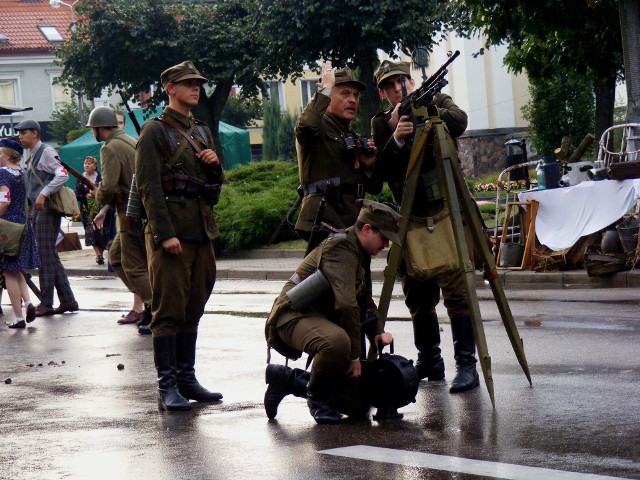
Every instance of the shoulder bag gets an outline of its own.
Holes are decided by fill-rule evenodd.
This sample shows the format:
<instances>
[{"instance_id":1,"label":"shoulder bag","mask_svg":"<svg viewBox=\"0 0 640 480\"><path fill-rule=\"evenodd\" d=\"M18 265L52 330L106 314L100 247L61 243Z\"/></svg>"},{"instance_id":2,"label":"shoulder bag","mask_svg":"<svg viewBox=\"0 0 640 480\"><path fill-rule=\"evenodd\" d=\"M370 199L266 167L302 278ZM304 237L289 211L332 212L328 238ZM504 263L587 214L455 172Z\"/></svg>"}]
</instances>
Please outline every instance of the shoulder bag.
<instances>
[{"instance_id":1,"label":"shoulder bag","mask_svg":"<svg viewBox=\"0 0 640 480\"><path fill-rule=\"evenodd\" d=\"M48 197L50 209L62 216L73 217L78 216L80 212L74 191L64 185L60 190L52 194ZM44 187L44 183L35 170L32 163L30 163L30 169L40 184L40 185Z\"/></svg>"},{"instance_id":2,"label":"shoulder bag","mask_svg":"<svg viewBox=\"0 0 640 480\"><path fill-rule=\"evenodd\" d=\"M26 223L22 224L13 222L0 217L0 256L15 257L21 253L22 245L26 232L27 227ZM28 204L25 194L25 218L28 222Z\"/></svg>"}]
</instances>

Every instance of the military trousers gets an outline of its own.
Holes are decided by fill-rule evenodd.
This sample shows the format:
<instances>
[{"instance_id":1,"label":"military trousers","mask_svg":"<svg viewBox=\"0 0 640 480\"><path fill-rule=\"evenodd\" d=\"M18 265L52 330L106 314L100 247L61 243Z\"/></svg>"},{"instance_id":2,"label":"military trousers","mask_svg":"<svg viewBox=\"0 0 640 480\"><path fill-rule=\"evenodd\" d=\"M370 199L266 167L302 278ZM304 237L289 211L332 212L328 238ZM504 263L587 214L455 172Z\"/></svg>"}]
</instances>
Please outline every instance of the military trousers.
<instances>
[{"instance_id":1,"label":"military trousers","mask_svg":"<svg viewBox=\"0 0 640 480\"><path fill-rule=\"evenodd\" d=\"M153 320L150 327L154 336L173 336L179 333L197 333L199 322L214 286L216 277L216 263L213 242L209 240L199 242L181 241L182 252L179 256L167 253L161 245L156 245L151 234L147 232L146 239L147 255L152 296L151 305Z\"/></svg>"},{"instance_id":2,"label":"military trousers","mask_svg":"<svg viewBox=\"0 0 640 480\"><path fill-rule=\"evenodd\" d=\"M314 315L291 321L278 328L278 334L287 345L313 356L313 368L319 375L332 377L331 391L327 392L330 404L333 409L345 415L359 417L366 415L371 405L364 394L360 378L352 378L345 375L350 361L350 340L345 330L318 313Z\"/></svg>"},{"instance_id":3,"label":"military trousers","mask_svg":"<svg viewBox=\"0 0 640 480\"><path fill-rule=\"evenodd\" d=\"M280 337L286 344L295 349L304 352L313 357L313 367L321 376L339 376L347 370L350 360L351 343L349 336L345 330L318 312L297 320L293 320L286 323L277 330Z\"/></svg>"},{"instance_id":4,"label":"military trousers","mask_svg":"<svg viewBox=\"0 0 640 480\"><path fill-rule=\"evenodd\" d=\"M144 234L129 233L125 227L125 216L124 212L118 212L117 219L117 232L109 250L109 261L113 269L125 285L129 291L136 294L141 297L143 303L150 305L152 296L148 270Z\"/></svg>"}]
</instances>

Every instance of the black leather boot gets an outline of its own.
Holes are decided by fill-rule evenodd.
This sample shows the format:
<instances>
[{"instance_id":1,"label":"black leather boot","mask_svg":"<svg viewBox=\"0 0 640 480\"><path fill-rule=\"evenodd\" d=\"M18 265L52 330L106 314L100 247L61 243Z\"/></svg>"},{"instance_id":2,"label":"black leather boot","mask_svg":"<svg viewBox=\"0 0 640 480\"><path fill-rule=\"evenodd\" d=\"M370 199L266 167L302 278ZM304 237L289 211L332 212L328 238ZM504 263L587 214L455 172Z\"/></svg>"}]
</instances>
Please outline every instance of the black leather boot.
<instances>
[{"instance_id":1,"label":"black leather boot","mask_svg":"<svg viewBox=\"0 0 640 480\"><path fill-rule=\"evenodd\" d=\"M187 411L191 409L189 401L180 394L177 384L176 371L176 345L174 336L153 337L154 356L154 360L158 376L158 406L159 410L174 411Z\"/></svg>"},{"instance_id":2,"label":"black leather boot","mask_svg":"<svg viewBox=\"0 0 640 480\"><path fill-rule=\"evenodd\" d=\"M479 386L479 376L476 369L475 344L474 334L470 317L452 317L451 322L452 333L453 339L457 373L450 386L450 393L458 393L470 390Z\"/></svg>"},{"instance_id":3,"label":"black leather boot","mask_svg":"<svg viewBox=\"0 0 640 480\"><path fill-rule=\"evenodd\" d=\"M314 369L311 374L307 389L307 402L310 412L314 419L319 424L338 424L341 420L340 414L331 407L329 403L331 388L331 378L320 376Z\"/></svg>"},{"instance_id":4,"label":"black leather boot","mask_svg":"<svg viewBox=\"0 0 640 480\"><path fill-rule=\"evenodd\" d=\"M200 402L215 402L219 401L224 397L221 393L209 391L200 384L196 378L194 365L195 364L197 332L189 333L181 332L176 335L176 356L177 378L178 387L180 394L186 398Z\"/></svg>"},{"instance_id":5,"label":"black leather boot","mask_svg":"<svg viewBox=\"0 0 640 480\"><path fill-rule=\"evenodd\" d=\"M418 357L415 366L418 376L420 380L426 378L430 381L439 381L445 378L444 362L441 355L440 342L440 329L436 312L412 320L415 345L418 351Z\"/></svg>"},{"instance_id":6,"label":"black leather boot","mask_svg":"<svg viewBox=\"0 0 640 480\"><path fill-rule=\"evenodd\" d=\"M309 373L301 369L292 369L282 365L276 365L270 364L266 366L265 379L268 386L264 398L264 403L265 411L269 419L275 419L278 407L284 397L290 394L303 398L307 398L307 385L309 378Z\"/></svg>"}]
</instances>

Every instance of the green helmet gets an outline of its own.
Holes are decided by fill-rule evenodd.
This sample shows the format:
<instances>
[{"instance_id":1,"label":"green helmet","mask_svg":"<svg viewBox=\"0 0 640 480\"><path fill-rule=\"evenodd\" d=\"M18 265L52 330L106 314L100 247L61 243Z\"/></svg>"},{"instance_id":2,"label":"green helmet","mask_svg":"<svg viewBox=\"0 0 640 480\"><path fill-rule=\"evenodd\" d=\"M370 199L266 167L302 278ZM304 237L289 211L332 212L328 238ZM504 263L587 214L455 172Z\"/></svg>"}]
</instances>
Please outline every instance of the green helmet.
<instances>
[{"instance_id":1,"label":"green helmet","mask_svg":"<svg viewBox=\"0 0 640 480\"><path fill-rule=\"evenodd\" d=\"M93 109L90 114L88 120L87 127L118 127L117 120L114 110L108 107L104 106L100 106Z\"/></svg>"}]
</instances>

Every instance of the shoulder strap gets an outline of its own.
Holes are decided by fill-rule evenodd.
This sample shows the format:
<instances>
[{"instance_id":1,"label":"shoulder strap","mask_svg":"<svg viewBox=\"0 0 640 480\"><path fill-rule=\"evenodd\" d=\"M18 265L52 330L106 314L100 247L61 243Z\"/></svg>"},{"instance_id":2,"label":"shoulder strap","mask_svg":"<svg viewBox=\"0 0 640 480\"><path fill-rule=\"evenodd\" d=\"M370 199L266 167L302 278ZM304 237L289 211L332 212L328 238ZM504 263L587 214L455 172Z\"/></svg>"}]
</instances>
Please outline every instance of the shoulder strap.
<instances>
[{"instance_id":1,"label":"shoulder strap","mask_svg":"<svg viewBox=\"0 0 640 480\"><path fill-rule=\"evenodd\" d=\"M183 130L174 123L163 116L158 117L160 121L168 125L185 138L198 154L202 151L202 148L196 144L192 138Z\"/></svg>"},{"instance_id":2,"label":"shoulder strap","mask_svg":"<svg viewBox=\"0 0 640 480\"><path fill-rule=\"evenodd\" d=\"M33 160L29 162L31 172L32 172L35 177L42 187L44 187L44 183L40 177L35 170L33 164Z\"/></svg>"},{"instance_id":3,"label":"shoulder strap","mask_svg":"<svg viewBox=\"0 0 640 480\"><path fill-rule=\"evenodd\" d=\"M135 140L134 139L130 139L124 136L124 135L120 135L115 137L111 140L119 140L123 142L135 150L136 146Z\"/></svg>"}]
</instances>

